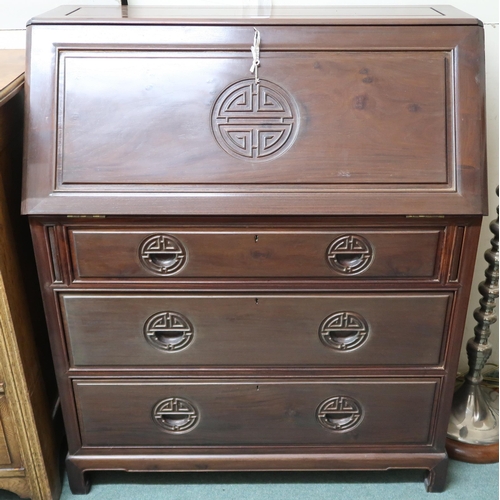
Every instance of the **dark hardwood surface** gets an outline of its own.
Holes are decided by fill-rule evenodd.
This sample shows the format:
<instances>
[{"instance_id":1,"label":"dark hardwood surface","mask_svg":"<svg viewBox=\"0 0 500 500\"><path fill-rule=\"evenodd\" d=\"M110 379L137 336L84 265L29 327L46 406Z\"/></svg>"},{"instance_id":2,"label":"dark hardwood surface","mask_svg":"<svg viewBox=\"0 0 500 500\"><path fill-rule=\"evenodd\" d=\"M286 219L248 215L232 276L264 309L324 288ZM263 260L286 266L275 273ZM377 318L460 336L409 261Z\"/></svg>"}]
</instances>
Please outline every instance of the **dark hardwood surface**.
<instances>
[{"instance_id":1,"label":"dark hardwood surface","mask_svg":"<svg viewBox=\"0 0 500 500\"><path fill-rule=\"evenodd\" d=\"M216 277L220 278L229 277L239 278L250 277L316 277L331 278L348 276L330 265L327 257L330 245L340 238L351 235L360 236L367 241L372 250L373 257L369 267L352 276L375 278L388 278L415 277L435 279L438 269L437 263L443 234L439 229L415 230L410 227L406 228L374 231L354 226L340 231L334 229L321 231L266 229L262 230L229 228L208 231L203 228L196 230L185 230L177 228L170 232L168 227L130 230L117 227L99 231L95 229L91 230L70 229L68 236L75 279L98 278L146 278L159 274L141 263L140 252L141 242L157 235L173 236L183 247L186 255L186 262L171 276L191 278ZM364 250L354 248L345 258L355 263ZM158 259L163 254L158 250Z\"/></svg>"},{"instance_id":2,"label":"dark hardwood surface","mask_svg":"<svg viewBox=\"0 0 500 500\"><path fill-rule=\"evenodd\" d=\"M24 74L24 60L25 54L23 50L0 50L0 488L34 500L58 500L61 489L59 462L59 447L62 431L56 432L54 417L58 415L58 395L49 348L41 298L36 278L36 270L30 236L28 221L20 217L21 179L23 148Z\"/></svg>"},{"instance_id":3,"label":"dark hardwood surface","mask_svg":"<svg viewBox=\"0 0 500 500\"><path fill-rule=\"evenodd\" d=\"M77 367L146 366L167 367L179 365L204 366L242 366L249 365L284 366L363 366L392 365L409 367L438 365L441 361L447 323L453 297L450 293L409 293L337 294L243 295L237 294L173 295L136 293L120 294L112 293L100 294L76 293L60 293L61 311L71 355L71 365ZM155 342L148 341L148 335L154 335ZM158 322L149 322L156 315ZM386 314L389 307L392 315Z\"/></svg>"},{"instance_id":4,"label":"dark hardwood surface","mask_svg":"<svg viewBox=\"0 0 500 500\"><path fill-rule=\"evenodd\" d=\"M91 184L97 191L110 184L139 188L157 185L233 185L334 185L387 184L389 189L398 184L446 184L451 164L447 158L446 107L450 83L447 79L450 69L449 52L402 51L386 52L263 52L261 57L262 87L267 81L283 83L274 97L288 99L294 108L285 113L277 101L270 110L258 109L270 121L287 115L297 136L290 149L270 163L249 157L239 162L225 152L213 137L213 130L234 111L214 109L214 97L248 71L248 56L244 52L195 51L103 52L97 57L93 52L61 52L60 67L65 76L60 85L58 126L62 147L58 152L58 190L84 189ZM82 89L83 81L92 86L88 90ZM145 109L148 121L140 122ZM145 75L139 80L135 77L138 73Z\"/></svg>"},{"instance_id":5,"label":"dark hardwood surface","mask_svg":"<svg viewBox=\"0 0 500 500\"><path fill-rule=\"evenodd\" d=\"M23 212L29 214L88 214L137 214L220 214L224 215L251 214L337 214L480 214L485 212L484 125L484 81L475 77L484 71L482 27L466 26L420 27L313 27L259 26L263 44L260 78L279 82L280 93L297 108L292 114L296 129L288 140L289 148L270 161L234 158L221 148L213 134L219 128L217 99L233 82L251 79L249 47L253 39L253 27L238 26L53 26L49 33L43 25L30 26L32 68L26 75L31 84L29 120L39 124L36 132L28 127L27 163L38 167L26 170ZM50 67L58 68L60 79L51 79ZM142 74L141 84L130 81L135 74ZM122 75L125 83L120 86L115 75ZM140 120L141 110L147 113L148 119ZM57 101L43 97L58 94ZM391 203L382 202L390 193Z\"/></svg>"},{"instance_id":6,"label":"dark hardwood surface","mask_svg":"<svg viewBox=\"0 0 500 500\"><path fill-rule=\"evenodd\" d=\"M443 490L446 474L445 438L481 220L486 206L483 33L480 22L453 9L436 7L277 10L269 17L207 9L186 20L184 10L156 9L72 7L55 11L30 22L28 122L23 212L29 214L68 437L67 470L73 492L88 492L87 471L120 468L127 470L348 469L425 468L428 491ZM254 26L261 34L259 81L249 72Z\"/></svg>"},{"instance_id":7,"label":"dark hardwood surface","mask_svg":"<svg viewBox=\"0 0 500 500\"><path fill-rule=\"evenodd\" d=\"M439 380L382 380L357 382L350 379L345 381L312 382L256 381L235 382L222 381L197 383L150 381L74 381L75 395L82 432L82 444L84 448L88 446L115 446L124 448L134 446L207 446L284 445L292 447L296 445L338 445L356 449L368 445L419 445L423 448L434 441L429 431ZM165 432L150 416L157 402L170 397L180 397L192 403L199 415L199 422L190 430L177 434ZM317 410L322 402L336 396L348 396L360 403L361 423L350 432L333 432L318 423ZM101 401L107 402L104 408Z\"/></svg>"}]
</instances>

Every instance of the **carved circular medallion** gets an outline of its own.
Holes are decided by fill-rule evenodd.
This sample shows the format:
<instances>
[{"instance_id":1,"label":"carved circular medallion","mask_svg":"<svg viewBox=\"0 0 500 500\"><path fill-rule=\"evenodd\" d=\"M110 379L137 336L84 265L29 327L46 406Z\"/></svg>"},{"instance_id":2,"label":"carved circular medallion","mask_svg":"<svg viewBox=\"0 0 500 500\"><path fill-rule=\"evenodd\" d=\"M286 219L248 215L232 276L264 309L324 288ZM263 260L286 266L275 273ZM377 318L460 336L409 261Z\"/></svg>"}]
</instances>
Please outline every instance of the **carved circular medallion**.
<instances>
[{"instance_id":1,"label":"carved circular medallion","mask_svg":"<svg viewBox=\"0 0 500 500\"><path fill-rule=\"evenodd\" d=\"M152 419L164 430L171 433L178 434L184 433L192 430L199 423L199 412L193 404L184 398L176 397L172 397L160 401L155 405L152 411Z\"/></svg>"},{"instance_id":2,"label":"carved circular medallion","mask_svg":"<svg viewBox=\"0 0 500 500\"><path fill-rule=\"evenodd\" d=\"M368 339L369 327L365 319L359 313L344 311L335 313L327 317L321 324L319 330L319 336L322 342L327 346L336 350L343 351L348 351L353 350L359 347Z\"/></svg>"},{"instance_id":3,"label":"carved circular medallion","mask_svg":"<svg viewBox=\"0 0 500 500\"><path fill-rule=\"evenodd\" d=\"M169 352L173 352L181 350L187 347L193 339L194 333L194 329L190 322L182 315L178 313L169 311L163 311L152 316L145 322L144 329L144 335L148 342L157 348Z\"/></svg>"},{"instance_id":4,"label":"carved circular medallion","mask_svg":"<svg viewBox=\"0 0 500 500\"><path fill-rule=\"evenodd\" d=\"M248 79L237 82L225 89L216 101L212 109L211 120L212 129L216 140L224 151L236 158L254 161L271 160L282 154L291 147L297 135L299 120L299 113L296 104L286 91L271 82L262 79L258 84L252 79Z\"/></svg>"},{"instance_id":5,"label":"carved circular medallion","mask_svg":"<svg viewBox=\"0 0 500 500\"><path fill-rule=\"evenodd\" d=\"M372 263L374 252L372 247L368 240L361 236L350 234L341 236L333 241L328 248L326 253L327 261L334 270L342 274L358 274L366 270Z\"/></svg>"},{"instance_id":6,"label":"carved circular medallion","mask_svg":"<svg viewBox=\"0 0 500 500\"><path fill-rule=\"evenodd\" d=\"M156 234L144 239L139 248L139 258L144 267L157 274L164 275L172 275L179 271L185 264L187 260L187 253L181 242L174 237L166 234Z\"/></svg>"},{"instance_id":7,"label":"carved circular medallion","mask_svg":"<svg viewBox=\"0 0 500 500\"><path fill-rule=\"evenodd\" d=\"M352 398L345 396L337 396L325 400L318 408L316 412L318 420L324 427L331 431L338 432L343 432L351 430L358 426L361 422L363 417L361 404Z\"/></svg>"}]
</instances>

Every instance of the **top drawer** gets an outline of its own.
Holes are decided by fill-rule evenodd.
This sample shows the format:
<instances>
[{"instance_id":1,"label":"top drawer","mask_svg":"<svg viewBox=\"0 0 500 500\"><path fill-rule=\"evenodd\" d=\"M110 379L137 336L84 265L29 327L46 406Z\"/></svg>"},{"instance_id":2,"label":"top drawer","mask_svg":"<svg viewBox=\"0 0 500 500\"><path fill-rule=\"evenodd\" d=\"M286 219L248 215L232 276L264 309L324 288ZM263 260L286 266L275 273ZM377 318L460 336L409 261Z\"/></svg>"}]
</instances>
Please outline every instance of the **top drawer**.
<instances>
[{"instance_id":1,"label":"top drawer","mask_svg":"<svg viewBox=\"0 0 500 500\"><path fill-rule=\"evenodd\" d=\"M265 229L261 227L224 229L152 228L148 230L116 227L105 228L68 228L73 273L76 279L123 278L141 279L164 278L325 278L333 279L380 278L390 279L415 278L427 280L437 280L441 269L441 253L444 237L444 227L434 228L369 229L358 227L343 230Z\"/></svg>"},{"instance_id":2,"label":"top drawer","mask_svg":"<svg viewBox=\"0 0 500 500\"><path fill-rule=\"evenodd\" d=\"M482 31L478 26L411 27L383 26L256 26L261 33L259 82L251 75L253 26L92 26L65 25L56 30L43 25L31 26L31 67L28 76L30 97L25 212L33 214L74 213L121 214L376 214L470 214L482 212L484 179Z\"/></svg>"}]
</instances>

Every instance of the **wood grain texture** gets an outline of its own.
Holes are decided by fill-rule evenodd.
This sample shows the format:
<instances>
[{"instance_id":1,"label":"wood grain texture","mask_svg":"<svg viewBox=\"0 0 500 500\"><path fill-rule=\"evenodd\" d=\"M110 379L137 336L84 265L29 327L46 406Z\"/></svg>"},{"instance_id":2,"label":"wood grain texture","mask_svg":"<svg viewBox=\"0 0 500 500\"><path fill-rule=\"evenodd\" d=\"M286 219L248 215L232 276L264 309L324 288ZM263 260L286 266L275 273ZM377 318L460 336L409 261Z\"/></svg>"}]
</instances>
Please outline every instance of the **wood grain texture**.
<instances>
[{"instance_id":1,"label":"wood grain texture","mask_svg":"<svg viewBox=\"0 0 500 500\"><path fill-rule=\"evenodd\" d=\"M276 229L257 231L253 228L244 230L226 229L207 231L202 228L198 231L178 229L170 232L168 227L159 227L150 231L110 229L103 231L70 229L69 236L72 253L72 264L76 279L95 278L142 278L153 277L159 274L141 262L140 251L142 242L156 235L173 236L185 249L186 263L172 273L172 277L189 278L219 277L248 278L311 277L355 279L359 277L378 278L419 278L436 279L438 270L438 254L443 233L437 230L415 230L408 228L374 231L358 227L354 220L352 227L337 231L335 227L321 232ZM333 255L334 251L329 251L331 244L348 235L359 236L368 242L372 258L368 266L359 271L342 273L341 267L329 264L329 254ZM356 263L365 250L353 248L347 255L346 266L350 261Z\"/></svg>"},{"instance_id":2,"label":"wood grain texture","mask_svg":"<svg viewBox=\"0 0 500 500\"><path fill-rule=\"evenodd\" d=\"M171 9L128 9L129 19L118 19L116 9L75 8L71 13L63 8L33 21L30 27L28 139L23 211L29 215L68 439L67 471L73 493L89 492L89 470L237 470L421 468L427 470L426 489L437 492L445 487L447 460L444 443L485 195L483 33L478 21L445 8L392 11L361 8L341 13L315 10L300 20L290 11L262 21L223 16L214 23L209 10L188 21ZM262 34L260 85L249 79L249 50L255 25Z\"/></svg>"},{"instance_id":3,"label":"wood grain texture","mask_svg":"<svg viewBox=\"0 0 500 500\"><path fill-rule=\"evenodd\" d=\"M59 83L59 107L58 126L62 148L58 152L58 190L106 191L108 184L133 185L135 189L158 185L234 185L288 185L302 188L306 185L336 186L370 184L387 184L389 188L407 184L446 185L450 175L446 144L446 89L450 87L448 54L436 52L309 52L263 53L260 59L262 80L258 88L249 79L235 86L238 95L252 100L249 94L268 91L245 105L231 103L237 96L233 93L216 102L215 97L248 72L248 55L243 53L195 51L183 52L114 52L110 50L96 55L91 52L61 52L59 65L65 76ZM250 151L235 141L260 115L266 124L259 133L271 129L287 134L291 126L295 132L288 137L291 148L271 160L257 136L253 141L262 156L253 158ZM287 103L297 103L289 112L290 125L276 123L287 114L281 107ZM212 136L222 133L218 141L233 146L229 155ZM270 97L269 82L284 82ZM140 117L148 109L148 119L144 123ZM273 99L273 107L260 100ZM147 76L137 81L137 72ZM300 79L292 79L293 73L302 75Z\"/></svg>"},{"instance_id":4,"label":"wood grain texture","mask_svg":"<svg viewBox=\"0 0 500 500\"><path fill-rule=\"evenodd\" d=\"M43 326L35 332L27 300L37 294L27 294L24 288L24 272L34 268L29 262L30 246L23 232L23 223L18 216L22 138L23 94L19 92L22 79L16 78L13 85L5 84L4 91L0 96L0 208L0 355L1 377L5 390L1 397L1 415L4 438L10 459L0 479L0 487L13 491L24 497L45 500L58 498L60 491L60 483L58 467L58 453L52 427L51 415L35 341L36 334L43 335ZM22 75L24 68L22 55L18 51L4 56L4 51L0 51L0 68L7 64L5 75ZM37 305L33 303L33 313Z\"/></svg>"},{"instance_id":5,"label":"wood grain texture","mask_svg":"<svg viewBox=\"0 0 500 500\"><path fill-rule=\"evenodd\" d=\"M2 394L0 396L0 465L5 466L12 466L12 458L7 441L7 433L12 433L12 421L11 423L8 413L7 415L8 409L5 397L2 390ZM15 447L15 436L13 436L13 444ZM15 448L13 451L16 452Z\"/></svg>"},{"instance_id":6,"label":"wood grain texture","mask_svg":"<svg viewBox=\"0 0 500 500\"><path fill-rule=\"evenodd\" d=\"M197 383L150 381L74 381L75 396L79 414L83 446L116 446L120 447L143 446L251 446L284 445L291 447L303 445L334 445L352 450L376 445L391 446L419 445L423 448L432 443L433 438L429 431L438 381L434 379L405 381L399 380L356 381L351 379L324 382L244 381L223 381ZM159 401L173 397L183 398L192 403L199 416L199 422L191 430L177 434L165 432L152 418L152 410ZM318 423L317 410L323 401L336 396L352 397L360 404L361 422L351 430L331 431ZM129 401L135 401L132 408Z\"/></svg>"},{"instance_id":7,"label":"wood grain texture","mask_svg":"<svg viewBox=\"0 0 500 500\"><path fill-rule=\"evenodd\" d=\"M151 294L94 294L77 292L60 294L61 310L73 365L77 367L146 366L168 367L173 366L308 366L402 366L407 367L440 365L448 314L452 305L452 294L433 293L363 294L350 295L344 294L241 295L237 294L173 295ZM187 330L191 336L189 344L176 351L177 336ZM175 318L162 318L148 329L149 320L163 312L171 313ZM153 330L164 336L163 342L151 343L146 339ZM352 337L360 330L366 337L358 347ZM360 316L365 326L351 324ZM338 343L321 341L332 336ZM334 347L343 341L347 342L345 347ZM172 351L165 347L172 342ZM351 350L349 343L355 343L355 348ZM392 315L386 314L389 307Z\"/></svg>"},{"instance_id":8,"label":"wood grain texture","mask_svg":"<svg viewBox=\"0 0 500 500\"><path fill-rule=\"evenodd\" d=\"M285 26L261 27L267 50L262 51L261 79L267 58L268 78L291 95L299 110L298 131L294 144L282 155L261 163L232 157L219 147L209 128L213 106L229 84L248 78L249 45L254 38L251 27L111 26L95 26L54 26L48 39L43 26L31 26L30 107L29 119L44 127L28 139L27 160L38 168L29 169L25 178L23 211L30 214L86 214L91 206L94 214L313 214L484 214L484 78L475 79L484 72L482 28L471 26L440 27L438 40L434 27L371 26L361 30L351 27L304 26L299 30ZM59 68L60 75L68 62L68 76L56 81L47 72L50 67ZM130 82L129 65L145 76L140 84ZM115 92L114 73L126 76L122 92ZM133 39L155 50L134 50ZM139 109L148 109L148 119L141 123ZM43 96L58 94L58 101L47 100ZM177 75L190 75L187 86ZM379 203L390 192L392 203ZM132 102L142 103L143 107L130 107ZM118 45L130 50L115 52ZM128 202L133 192L133 210ZM192 167L180 168L184 161Z\"/></svg>"}]
</instances>

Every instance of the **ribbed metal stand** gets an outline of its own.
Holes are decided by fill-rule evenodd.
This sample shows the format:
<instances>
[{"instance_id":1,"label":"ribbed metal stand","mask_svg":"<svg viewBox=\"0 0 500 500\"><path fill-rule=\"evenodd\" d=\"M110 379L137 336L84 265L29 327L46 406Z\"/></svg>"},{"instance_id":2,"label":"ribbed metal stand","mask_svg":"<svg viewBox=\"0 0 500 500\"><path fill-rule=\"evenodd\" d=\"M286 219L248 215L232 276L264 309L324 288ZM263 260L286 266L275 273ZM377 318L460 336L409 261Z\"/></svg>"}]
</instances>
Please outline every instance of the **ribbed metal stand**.
<instances>
[{"instance_id":1,"label":"ribbed metal stand","mask_svg":"<svg viewBox=\"0 0 500 500\"><path fill-rule=\"evenodd\" d=\"M499 256L498 205L497 208L497 217L489 226L494 236L491 242L492 247L485 252L485 258L488 264L488 268L485 272L486 280L480 283L479 291L482 296L479 307L473 313L478 325L474 329L475 337L468 340L467 347L469 370L464 383L454 395L451 417L448 428L447 449L450 457L469 462L482 463L498 461L499 421L498 392L488 389L481 385L483 379L482 371L492 351L488 341L491 332L489 327L498 320L495 311L495 302L499 295Z\"/></svg>"}]
</instances>

